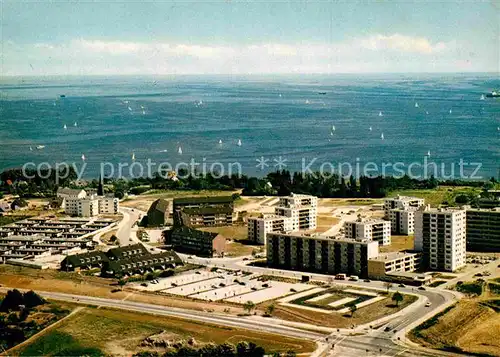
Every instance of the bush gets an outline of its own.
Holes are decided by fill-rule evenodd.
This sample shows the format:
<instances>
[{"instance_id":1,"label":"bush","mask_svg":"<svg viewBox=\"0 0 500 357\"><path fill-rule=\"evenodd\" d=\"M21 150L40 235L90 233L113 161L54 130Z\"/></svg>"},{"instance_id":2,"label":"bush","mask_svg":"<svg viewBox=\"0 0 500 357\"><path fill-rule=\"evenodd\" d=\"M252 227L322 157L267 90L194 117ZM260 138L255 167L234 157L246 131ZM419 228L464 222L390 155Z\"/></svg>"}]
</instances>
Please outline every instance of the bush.
<instances>
[{"instance_id":1,"label":"bush","mask_svg":"<svg viewBox=\"0 0 500 357\"><path fill-rule=\"evenodd\" d=\"M482 294L483 289L484 281L478 281L474 282L466 282L459 285L456 285L456 290L465 294L470 295L476 295L478 296Z\"/></svg>"},{"instance_id":2,"label":"bush","mask_svg":"<svg viewBox=\"0 0 500 357\"><path fill-rule=\"evenodd\" d=\"M31 308L36 306L45 304L46 302L44 299L34 292L32 291L27 291L23 296L24 300L24 304L26 308Z\"/></svg>"},{"instance_id":3,"label":"bush","mask_svg":"<svg viewBox=\"0 0 500 357\"><path fill-rule=\"evenodd\" d=\"M19 290L15 289L13 290L9 290L0 305L0 311L5 312L12 311L19 311L20 309L20 305L24 305L25 304L23 295Z\"/></svg>"}]
</instances>

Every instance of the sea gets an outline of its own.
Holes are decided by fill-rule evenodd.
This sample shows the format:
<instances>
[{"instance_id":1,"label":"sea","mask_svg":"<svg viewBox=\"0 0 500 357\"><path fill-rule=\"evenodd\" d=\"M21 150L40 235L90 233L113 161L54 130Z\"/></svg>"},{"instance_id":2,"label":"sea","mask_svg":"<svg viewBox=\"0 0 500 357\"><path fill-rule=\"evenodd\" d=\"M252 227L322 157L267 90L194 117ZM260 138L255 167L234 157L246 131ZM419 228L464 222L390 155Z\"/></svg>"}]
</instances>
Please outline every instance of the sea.
<instances>
[{"instance_id":1,"label":"sea","mask_svg":"<svg viewBox=\"0 0 500 357\"><path fill-rule=\"evenodd\" d=\"M441 179L482 179L500 176L500 98L480 98L485 94L500 88L499 74L410 74L364 75L201 76L31 77L13 77L0 79L0 170L23 166L33 168L48 165L74 165L82 178L96 178L102 171L105 175L117 177L134 177L154 174L158 170L186 168L202 174L208 170L221 174L239 173L261 176L278 169L310 173L316 171L358 175L408 175L418 178L428 177L432 174Z\"/></svg>"}]
</instances>

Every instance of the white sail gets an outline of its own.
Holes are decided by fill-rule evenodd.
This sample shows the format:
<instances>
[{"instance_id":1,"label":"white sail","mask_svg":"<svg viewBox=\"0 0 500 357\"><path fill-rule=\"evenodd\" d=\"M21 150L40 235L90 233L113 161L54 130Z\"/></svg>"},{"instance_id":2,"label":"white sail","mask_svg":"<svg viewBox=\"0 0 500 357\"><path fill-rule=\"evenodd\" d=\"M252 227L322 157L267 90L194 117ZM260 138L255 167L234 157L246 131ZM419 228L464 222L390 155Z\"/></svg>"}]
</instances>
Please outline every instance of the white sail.
<instances>
[{"instance_id":1,"label":"white sail","mask_svg":"<svg viewBox=\"0 0 500 357\"><path fill-rule=\"evenodd\" d=\"M133 151L132 155L132 159L134 162L135 158L135 154Z\"/></svg>"},{"instance_id":2,"label":"white sail","mask_svg":"<svg viewBox=\"0 0 500 357\"><path fill-rule=\"evenodd\" d=\"M449 112L449 114L452 114L452 109L450 109Z\"/></svg>"},{"instance_id":3,"label":"white sail","mask_svg":"<svg viewBox=\"0 0 500 357\"><path fill-rule=\"evenodd\" d=\"M33 151L32 147L30 145L29 150L32 151Z\"/></svg>"},{"instance_id":4,"label":"white sail","mask_svg":"<svg viewBox=\"0 0 500 357\"><path fill-rule=\"evenodd\" d=\"M65 123L63 127L66 131L67 128L67 125Z\"/></svg>"},{"instance_id":5,"label":"white sail","mask_svg":"<svg viewBox=\"0 0 500 357\"><path fill-rule=\"evenodd\" d=\"M129 105L128 107L128 110L131 111L132 111L132 109Z\"/></svg>"},{"instance_id":6,"label":"white sail","mask_svg":"<svg viewBox=\"0 0 500 357\"><path fill-rule=\"evenodd\" d=\"M483 93L480 98L480 100L485 100L485 97Z\"/></svg>"},{"instance_id":7,"label":"white sail","mask_svg":"<svg viewBox=\"0 0 500 357\"><path fill-rule=\"evenodd\" d=\"M372 131L372 127L370 125L369 130L370 131Z\"/></svg>"},{"instance_id":8,"label":"white sail","mask_svg":"<svg viewBox=\"0 0 500 357\"><path fill-rule=\"evenodd\" d=\"M43 145L38 145L36 148L39 150L41 150L45 148L45 146Z\"/></svg>"},{"instance_id":9,"label":"white sail","mask_svg":"<svg viewBox=\"0 0 500 357\"><path fill-rule=\"evenodd\" d=\"M74 127L77 127L78 126L77 122L74 122Z\"/></svg>"},{"instance_id":10,"label":"white sail","mask_svg":"<svg viewBox=\"0 0 500 357\"><path fill-rule=\"evenodd\" d=\"M82 154L81 158L84 162L86 160L85 156L86 155Z\"/></svg>"},{"instance_id":11,"label":"white sail","mask_svg":"<svg viewBox=\"0 0 500 357\"><path fill-rule=\"evenodd\" d=\"M145 115L146 114L145 110L142 110L142 115Z\"/></svg>"},{"instance_id":12,"label":"white sail","mask_svg":"<svg viewBox=\"0 0 500 357\"><path fill-rule=\"evenodd\" d=\"M382 117L383 115L381 110L379 113L379 117Z\"/></svg>"},{"instance_id":13,"label":"white sail","mask_svg":"<svg viewBox=\"0 0 500 357\"><path fill-rule=\"evenodd\" d=\"M415 102L415 108L418 108L419 106L418 102Z\"/></svg>"},{"instance_id":14,"label":"white sail","mask_svg":"<svg viewBox=\"0 0 500 357\"><path fill-rule=\"evenodd\" d=\"M430 158L431 154L430 149L427 153L427 157L428 155Z\"/></svg>"},{"instance_id":15,"label":"white sail","mask_svg":"<svg viewBox=\"0 0 500 357\"><path fill-rule=\"evenodd\" d=\"M332 127L332 131L335 131L336 130L334 124Z\"/></svg>"},{"instance_id":16,"label":"white sail","mask_svg":"<svg viewBox=\"0 0 500 357\"><path fill-rule=\"evenodd\" d=\"M242 146L242 144L241 139L239 139L237 144L238 146Z\"/></svg>"},{"instance_id":17,"label":"white sail","mask_svg":"<svg viewBox=\"0 0 500 357\"><path fill-rule=\"evenodd\" d=\"M218 143L221 144L222 144L222 140L220 139Z\"/></svg>"},{"instance_id":18,"label":"white sail","mask_svg":"<svg viewBox=\"0 0 500 357\"><path fill-rule=\"evenodd\" d=\"M381 139L384 140L384 134L382 133L381 135Z\"/></svg>"},{"instance_id":19,"label":"white sail","mask_svg":"<svg viewBox=\"0 0 500 357\"><path fill-rule=\"evenodd\" d=\"M309 100L307 100L306 99L305 104L310 104Z\"/></svg>"},{"instance_id":20,"label":"white sail","mask_svg":"<svg viewBox=\"0 0 500 357\"><path fill-rule=\"evenodd\" d=\"M426 111L426 115L430 114L428 113L430 112Z\"/></svg>"},{"instance_id":21,"label":"white sail","mask_svg":"<svg viewBox=\"0 0 500 357\"><path fill-rule=\"evenodd\" d=\"M182 155L182 149L179 145L178 152L179 153L177 154Z\"/></svg>"}]
</instances>

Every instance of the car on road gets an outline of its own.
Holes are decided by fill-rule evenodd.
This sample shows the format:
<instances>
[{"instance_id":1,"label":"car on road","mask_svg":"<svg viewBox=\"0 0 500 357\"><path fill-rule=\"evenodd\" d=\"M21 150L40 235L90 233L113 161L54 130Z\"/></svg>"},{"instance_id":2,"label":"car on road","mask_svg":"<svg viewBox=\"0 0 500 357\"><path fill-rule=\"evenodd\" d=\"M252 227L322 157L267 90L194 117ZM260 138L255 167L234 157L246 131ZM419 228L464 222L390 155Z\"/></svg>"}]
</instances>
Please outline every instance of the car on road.
<instances>
[{"instance_id":1,"label":"car on road","mask_svg":"<svg viewBox=\"0 0 500 357\"><path fill-rule=\"evenodd\" d=\"M431 306L431 302L427 302L425 305L426 307L430 307Z\"/></svg>"},{"instance_id":2,"label":"car on road","mask_svg":"<svg viewBox=\"0 0 500 357\"><path fill-rule=\"evenodd\" d=\"M385 332L389 332L392 328L390 326L386 326L384 330Z\"/></svg>"},{"instance_id":3,"label":"car on road","mask_svg":"<svg viewBox=\"0 0 500 357\"><path fill-rule=\"evenodd\" d=\"M150 282L153 284L158 284L159 282L159 281L155 279Z\"/></svg>"},{"instance_id":4,"label":"car on road","mask_svg":"<svg viewBox=\"0 0 500 357\"><path fill-rule=\"evenodd\" d=\"M369 279L364 279L363 281L368 283L372 281Z\"/></svg>"},{"instance_id":5,"label":"car on road","mask_svg":"<svg viewBox=\"0 0 500 357\"><path fill-rule=\"evenodd\" d=\"M422 286L421 285L418 289L418 290L422 290L425 291L426 289Z\"/></svg>"},{"instance_id":6,"label":"car on road","mask_svg":"<svg viewBox=\"0 0 500 357\"><path fill-rule=\"evenodd\" d=\"M477 273L472 276L474 277L481 277L484 275L481 273Z\"/></svg>"},{"instance_id":7,"label":"car on road","mask_svg":"<svg viewBox=\"0 0 500 357\"><path fill-rule=\"evenodd\" d=\"M405 285L401 283L402 284L397 285L400 287L405 287Z\"/></svg>"}]
</instances>

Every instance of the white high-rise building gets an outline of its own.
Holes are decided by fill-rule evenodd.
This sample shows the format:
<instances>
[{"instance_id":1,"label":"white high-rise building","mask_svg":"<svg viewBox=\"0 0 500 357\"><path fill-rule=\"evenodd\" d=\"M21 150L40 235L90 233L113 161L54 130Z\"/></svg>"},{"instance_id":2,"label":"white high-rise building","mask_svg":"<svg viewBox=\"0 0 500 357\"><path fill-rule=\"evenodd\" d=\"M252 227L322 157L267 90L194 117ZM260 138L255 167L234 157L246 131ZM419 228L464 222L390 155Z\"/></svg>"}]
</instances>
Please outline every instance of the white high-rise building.
<instances>
[{"instance_id":1,"label":"white high-rise building","mask_svg":"<svg viewBox=\"0 0 500 357\"><path fill-rule=\"evenodd\" d=\"M116 214L118 213L119 203L119 199L115 197L109 196L98 196L99 206L99 213L102 214Z\"/></svg>"},{"instance_id":2,"label":"white high-rise building","mask_svg":"<svg viewBox=\"0 0 500 357\"><path fill-rule=\"evenodd\" d=\"M344 233L347 238L351 238L359 240L377 241L381 245L391 245L391 222L379 219L365 219L360 217L354 221L348 221L344 222Z\"/></svg>"},{"instance_id":3,"label":"white high-rise building","mask_svg":"<svg viewBox=\"0 0 500 357\"><path fill-rule=\"evenodd\" d=\"M265 245L267 242L267 234L272 233L285 232L292 231L292 219L288 217L273 215L269 215L262 217L256 217L248 218L248 240L252 241L256 243Z\"/></svg>"},{"instance_id":4,"label":"white high-rise building","mask_svg":"<svg viewBox=\"0 0 500 357\"><path fill-rule=\"evenodd\" d=\"M432 209L428 206L421 206L415 213L415 233L414 246L415 250L422 251L423 255L422 263L424 267L432 270L445 271L454 271L466 265L466 211L462 209Z\"/></svg>"},{"instance_id":5,"label":"white high-rise building","mask_svg":"<svg viewBox=\"0 0 500 357\"><path fill-rule=\"evenodd\" d=\"M86 217L93 217L102 214L117 214L119 207L119 199L111 196L98 196L81 189L74 189L60 188L57 192L57 196L63 198L63 203L62 208L64 208L66 214L75 216Z\"/></svg>"},{"instance_id":6,"label":"white high-rise building","mask_svg":"<svg viewBox=\"0 0 500 357\"><path fill-rule=\"evenodd\" d=\"M391 222L391 233L398 235L409 235L413 234L415 229L414 223L415 211L418 209L415 207L410 207L406 209L396 208L389 211L389 218Z\"/></svg>"},{"instance_id":7,"label":"white high-rise building","mask_svg":"<svg viewBox=\"0 0 500 357\"><path fill-rule=\"evenodd\" d=\"M275 207L275 214L277 215L291 218L292 231L305 230L314 230L317 226L317 197L308 195L298 194L292 194L290 196L280 197L277 207Z\"/></svg>"},{"instance_id":8,"label":"white high-rise building","mask_svg":"<svg viewBox=\"0 0 500 357\"><path fill-rule=\"evenodd\" d=\"M389 198L385 199L384 204L384 213L386 218L390 218L390 210L395 209L407 210L411 208L417 208L425 204L425 200L421 198L405 196L399 196L399 195L393 198Z\"/></svg>"}]
</instances>

